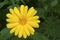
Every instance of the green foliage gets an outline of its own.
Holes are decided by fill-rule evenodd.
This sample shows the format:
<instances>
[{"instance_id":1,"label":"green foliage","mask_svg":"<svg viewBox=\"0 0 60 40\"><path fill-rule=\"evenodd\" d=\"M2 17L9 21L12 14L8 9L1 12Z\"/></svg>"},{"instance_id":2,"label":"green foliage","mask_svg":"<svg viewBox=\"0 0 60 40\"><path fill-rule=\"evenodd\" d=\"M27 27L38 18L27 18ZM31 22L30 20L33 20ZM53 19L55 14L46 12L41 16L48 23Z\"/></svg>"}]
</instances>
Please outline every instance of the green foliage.
<instances>
[{"instance_id":1,"label":"green foliage","mask_svg":"<svg viewBox=\"0 0 60 40\"><path fill-rule=\"evenodd\" d=\"M9 32L10 29L6 28L4 28L0 33L0 40L6 40L12 36Z\"/></svg>"},{"instance_id":2,"label":"green foliage","mask_svg":"<svg viewBox=\"0 0 60 40\"><path fill-rule=\"evenodd\" d=\"M34 40L47 40L49 39L45 37L45 36L38 32L35 32L35 35L34 35L30 37Z\"/></svg>"},{"instance_id":3,"label":"green foliage","mask_svg":"<svg viewBox=\"0 0 60 40\"><path fill-rule=\"evenodd\" d=\"M0 0L0 40L60 40L60 0ZM33 6L38 12L37 15L41 17L40 18L39 20L41 20L41 23L39 25L41 26L37 29L34 30L36 30L35 35L32 35L26 39L22 38L17 38L19 37L15 36L14 35L9 33L10 29L6 28L6 22L7 24L6 19L6 14L10 11L7 9L12 8L15 6L17 6L17 7L21 5L22 4L30 6L29 7Z\"/></svg>"}]
</instances>

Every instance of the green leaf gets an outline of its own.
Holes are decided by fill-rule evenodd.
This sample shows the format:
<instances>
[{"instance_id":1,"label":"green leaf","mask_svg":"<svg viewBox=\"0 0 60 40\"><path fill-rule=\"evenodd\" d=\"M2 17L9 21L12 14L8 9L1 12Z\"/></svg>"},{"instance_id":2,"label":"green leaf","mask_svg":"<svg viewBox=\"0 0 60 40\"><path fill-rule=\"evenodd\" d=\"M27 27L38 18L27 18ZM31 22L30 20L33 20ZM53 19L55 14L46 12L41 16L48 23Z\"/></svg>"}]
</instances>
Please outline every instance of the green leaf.
<instances>
[{"instance_id":1,"label":"green leaf","mask_svg":"<svg viewBox=\"0 0 60 40\"><path fill-rule=\"evenodd\" d=\"M37 8L38 13L36 14L39 16L45 19L45 15L47 14L45 9L41 8Z\"/></svg>"},{"instance_id":2,"label":"green leaf","mask_svg":"<svg viewBox=\"0 0 60 40\"><path fill-rule=\"evenodd\" d=\"M1 22L0 24L0 30L1 28Z\"/></svg>"},{"instance_id":3,"label":"green leaf","mask_svg":"<svg viewBox=\"0 0 60 40\"><path fill-rule=\"evenodd\" d=\"M19 40L19 38L17 37L12 37L8 40Z\"/></svg>"},{"instance_id":4,"label":"green leaf","mask_svg":"<svg viewBox=\"0 0 60 40\"><path fill-rule=\"evenodd\" d=\"M32 36L30 37L34 40L49 40L49 39L40 33L38 32L34 32L36 33Z\"/></svg>"},{"instance_id":5,"label":"green leaf","mask_svg":"<svg viewBox=\"0 0 60 40\"><path fill-rule=\"evenodd\" d=\"M41 23L41 25L40 24L41 28L40 29L42 29L41 31L43 32L44 35L46 35L50 40L54 40L55 38L56 40L60 38L60 32L59 32L60 31L60 19L58 18L58 16L54 16L54 14L52 13L50 14L51 16L48 15L49 17L48 16L45 22ZM42 28L44 28L43 30ZM44 31L43 31L44 30ZM57 38L57 39L56 38Z\"/></svg>"},{"instance_id":6,"label":"green leaf","mask_svg":"<svg viewBox=\"0 0 60 40\"><path fill-rule=\"evenodd\" d=\"M10 0L13 6L15 6L15 1L14 0Z\"/></svg>"},{"instance_id":7,"label":"green leaf","mask_svg":"<svg viewBox=\"0 0 60 40\"><path fill-rule=\"evenodd\" d=\"M9 9L14 7L14 5L10 5L6 8Z\"/></svg>"},{"instance_id":8,"label":"green leaf","mask_svg":"<svg viewBox=\"0 0 60 40\"><path fill-rule=\"evenodd\" d=\"M9 32L10 32L10 29L6 28L5 27L2 31L1 29L0 35L1 33L0 38L0 40L6 40L12 36Z\"/></svg>"},{"instance_id":9,"label":"green leaf","mask_svg":"<svg viewBox=\"0 0 60 40\"><path fill-rule=\"evenodd\" d=\"M59 1L55 0L51 2L51 6L53 7L57 5L58 2Z\"/></svg>"},{"instance_id":10,"label":"green leaf","mask_svg":"<svg viewBox=\"0 0 60 40\"><path fill-rule=\"evenodd\" d=\"M5 5L10 3L8 2L10 1L6 0L2 2L0 2L0 8L1 8Z\"/></svg>"},{"instance_id":11,"label":"green leaf","mask_svg":"<svg viewBox=\"0 0 60 40\"><path fill-rule=\"evenodd\" d=\"M23 0L19 0L24 4L25 4L25 1Z\"/></svg>"},{"instance_id":12,"label":"green leaf","mask_svg":"<svg viewBox=\"0 0 60 40\"><path fill-rule=\"evenodd\" d=\"M16 36L13 36L7 40L23 40L23 38L19 38Z\"/></svg>"}]
</instances>

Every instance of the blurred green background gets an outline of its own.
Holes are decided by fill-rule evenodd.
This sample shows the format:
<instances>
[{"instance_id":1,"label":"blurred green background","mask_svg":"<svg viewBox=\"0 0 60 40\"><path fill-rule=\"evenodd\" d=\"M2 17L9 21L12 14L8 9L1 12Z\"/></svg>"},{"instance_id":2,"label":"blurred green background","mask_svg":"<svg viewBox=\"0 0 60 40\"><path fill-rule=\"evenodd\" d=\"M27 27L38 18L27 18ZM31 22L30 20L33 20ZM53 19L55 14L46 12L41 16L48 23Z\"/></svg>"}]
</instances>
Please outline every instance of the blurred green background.
<instances>
[{"instance_id":1,"label":"blurred green background","mask_svg":"<svg viewBox=\"0 0 60 40\"><path fill-rule=\"evenodd\" d=\"M0 0L0 40L60 40L60 0ZM32 36L32 35L26 39L22 38L19 39L17 36L12 35L9 33L10 29L6 28L6 22L7 24L6 19L7 18L6 15L9 11L9 8L13 8L15 6L19 7L21 4L28 5L29 7L33 7L32 6L39 12L36 14L40 16L40 19L38 19L42 21L41 22L39 25L41 26L37 29L34 30L36 30L35 35Z\"/></svg>"}]
</instances>

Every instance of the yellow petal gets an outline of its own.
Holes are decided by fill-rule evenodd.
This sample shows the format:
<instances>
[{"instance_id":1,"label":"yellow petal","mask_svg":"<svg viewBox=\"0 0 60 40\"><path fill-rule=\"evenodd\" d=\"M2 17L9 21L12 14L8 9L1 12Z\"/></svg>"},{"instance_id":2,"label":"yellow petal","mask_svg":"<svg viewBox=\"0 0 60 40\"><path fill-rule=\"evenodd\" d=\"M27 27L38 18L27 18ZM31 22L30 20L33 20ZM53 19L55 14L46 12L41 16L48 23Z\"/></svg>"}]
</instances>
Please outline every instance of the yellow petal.
<instances>
[{"instance_id":1,"label":"yellow petal","mask_svg":"<svg viewBox=\"0 0 60 40\"><path fill-rule=\"evenodd\" d=\"M28 21L31 22L40 23L40 20L32 20Z\"/></svg>"},{"instance_id":2,"label":"yellow petal","mask_svg":"<svg viewBox=\"0 0 60 40\"><path fill-rule=\"evenodd\" d=\"M28 12L27 15L29 17L33 16L38 12L32 7L31 7Z\"/></svg>"},{"instance_id":3,"label":"yellow petal","mask_svg":"<svg viewBox=\"0 0 60 40\"><path fill-rule=\"evenodd\" d=\"M15 32L16 27L14 27L14 28L10 30L10 34L11 33Z\"/></svg>"},{"instance_id":4,"label":"yellow petal","mask_svg":"<svg viewBox=\"0 0 60 40\"><path fill-rule=\"evenodd\" d=\"M25 6L24 13L26 15L28 11L28 6Z\"/></svg>"},{"instance_id":5,"label":"yellow petal","mask_svg":"<svg viewBox=\"0 0 60 40\"><path fill-rule=\"evenodd\" d=\"M15 26L17 27L15 31L15 35L17 36L20 30L20 25L17 25L19 26Z\"/></svg>"},{"instance_id":6,"label":"yellow petal","mask_svg":"<svg viewBox=\"0 0 60 40\"><path fill-rule=\"evenodd\" d=\"M26 38L27 38L27 35L24 29L23 32L23 37Z\"/></svg>"},{"instance_id":7,"label":"yellow petal","mask_svg":"<svg viewBox=\"0 0 60 40\"><path fill-rule=\"evenodd\" d=\"M30 33L27 27L27 25L25 25L24 28L25 31L28 36L30 36Z\"/></svg>"},{"instance_id":8,"label":"yellow petal","mask_svg":"<svg viewBox=\"0 0 60 40\"><path fill-rule=\"evenodd\" d=\"M35 32L35 30L28 24L27 23L27 27L31 34Z\"/></svg>"},{"instance_id":9,"label":"yellow petal","mask_svg":"<svg viewBox=\"0 0 60 40\"><path fill-rule=\"evenodd\" d=\"M8 22L14 23L20 21L17 19L6 19L7 23Z\"/></svg>"},{"instance_id":10,"label":"yellow petal","mask_svg":"<svg viewBox=\"0 0 60 40\"><path fill-rule=\"evenodd\" d=\"M17 16L20 17L21 17L21 15L19 9L16 7L14 7L14 11Z\"/></svg>"},{"instance_id":11,"label":"yellow petal","mask_svg":"<svg viewBox=\"0 0 60 40\"><path fill-rule=\"evenodd\" d=\"M32 21L27 23L29 24L33 27L35 28L39 28L39 27L38 23Z\"/></svg>"},{"instance_id":12,"label":"yellow petal","mask_svg":"<svg viewBox=\"0 0 60 40\"><path fill-rule=\"evenodd\" d=\"M5 26L7 26L7 28L12 28L20 24L18 23L9 23Z\"/></svg>"},{"instance_id":13,"label":"yellow petal","mask_svg":"<svg viewBox=\"0 0 60 40\"><path fill-rule=\"evenodd\" d=\"M20 7L20 11L23 16L24 14L24 5L21 5Z\"/></svg>"},{"instance_id":14,"label":"yellow petal","mask_svg":"<svg viewBox=\"0 0 60 40\"><path fill-rule=\"evenodd\" d=\"M39 16L36 16L28 18L28 20L35 20L39 19Z\"/></svg>"},{"instance_id":15,"label":"yellow petal","mask_svg":"<svg viewBox=\"0 0 60 40\"><path fill-rule=\"evenodd\" d=\"M40 23L40 20L33 20L35 21L33 22Z\"/></svg>"},{"instance_id":16,"label":"yellow petal","mask_svg":"<svg viewBox=\"0 0 60 40\"><path fill-rule=\"evenodd\" d=\"M13 14L8 13L6 16L11 19L18 19L16 15L11 15Z\"/></svg>"},{"instance_id":17,"label":"yellow petal","mask_svg":"<svg viewBox=\"0 0 60 40\"><path fill-rule=\"evenodd\" d=\"M20 39L22 37L23 31L23 26L20 26L20 30L18 36Z\"/></svg>"},{"instance_id":18,"label":"yellow petal","mask_svg":"<svg viewBox=\"0 0 60 40\"><path fill-rule=\"evenodd\" d=\"M31 32L31 33L33 36L35 32Z\"/></svg>"},{"instance_id":19,"label":"yellow petal","mask_svg":"<svg viewBox=\"0 0 60 40\"><path fill-rule=\"evenodd\" d=\"M11 14L15 15L15 13L13 9L11 7L9 10Z\"/></svg>"},{"instance_id":20,"label":"yellow petal","mask_svg":"<svg viewBox=\"0 0 60 40\"><path fill-rule=\"evenodd\" d=\"M6 16L9 18L13 18L15 17L11 14L9 12Z\"/></svg>"}]
</instances>

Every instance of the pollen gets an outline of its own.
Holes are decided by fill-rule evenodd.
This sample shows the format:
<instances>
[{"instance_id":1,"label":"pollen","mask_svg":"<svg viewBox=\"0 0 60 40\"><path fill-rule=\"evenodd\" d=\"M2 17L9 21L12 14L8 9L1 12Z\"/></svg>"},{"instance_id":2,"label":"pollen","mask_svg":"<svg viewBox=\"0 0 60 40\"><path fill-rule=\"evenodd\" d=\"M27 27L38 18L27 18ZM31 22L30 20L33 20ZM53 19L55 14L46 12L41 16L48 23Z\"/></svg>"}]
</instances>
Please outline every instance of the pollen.
<instances>
[{"instance_id":1,"label":"pollen","mask_svg":"<svg viewBox=\"0 0 60 40\"><path fill-rule=\"evenodd\" d=\"M19 21L19 22L21 25L25 25L27 23L27 19L23 17L24 18L20 18Z\"/></svg>"}]
</instances>

